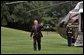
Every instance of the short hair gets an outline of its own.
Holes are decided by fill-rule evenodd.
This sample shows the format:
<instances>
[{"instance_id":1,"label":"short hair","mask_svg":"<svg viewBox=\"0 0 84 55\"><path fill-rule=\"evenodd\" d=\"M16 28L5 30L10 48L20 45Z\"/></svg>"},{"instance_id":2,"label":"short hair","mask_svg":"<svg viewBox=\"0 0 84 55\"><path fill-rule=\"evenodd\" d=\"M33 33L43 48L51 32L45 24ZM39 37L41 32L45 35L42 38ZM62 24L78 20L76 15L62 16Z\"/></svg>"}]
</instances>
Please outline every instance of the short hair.
<instances>
[{"instance_id":1,"label":"short hair","mask_svg":"<svg viewBox=\"0 0 84 55\"><path fill-rule=\"evenodd\" d=\"M38 20L34 20L34 23L38 23Z\"/></svg>"}]
</instances>

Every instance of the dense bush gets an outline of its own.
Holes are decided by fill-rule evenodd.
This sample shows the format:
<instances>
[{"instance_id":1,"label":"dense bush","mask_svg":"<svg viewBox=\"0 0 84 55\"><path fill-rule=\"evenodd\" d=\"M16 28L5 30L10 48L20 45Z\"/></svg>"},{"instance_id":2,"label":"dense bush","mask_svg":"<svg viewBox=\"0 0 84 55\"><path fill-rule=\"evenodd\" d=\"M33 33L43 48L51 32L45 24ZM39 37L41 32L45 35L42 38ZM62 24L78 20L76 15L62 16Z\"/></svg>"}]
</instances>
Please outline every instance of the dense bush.
<instances>
[{"instance_id":1,"label":"dense bush","mask_svg":"<svg viewBox=\"0 0 84 55\"><path fill-rule=\"evenodd\" d=\"M43 22L44 23L44 27L43 30L56 31L57 27L57 23L58 24L60 18L66 16L67 13L75 7L75 5L80 1L73 1L75 2L71 1L70 1L66 3L58 5L54 5L62 2L66 2L64 1L27 1L22 3L12 4L6 4L4 3L13 2L18 2L16 1L1 1L1 25L4 26L15 28L23 30L30 31L32 24L33 20L36 19L40 22L38 23ZM46 28L47 23L49 25L49 29Z\"/></svg>"}]
</instances>

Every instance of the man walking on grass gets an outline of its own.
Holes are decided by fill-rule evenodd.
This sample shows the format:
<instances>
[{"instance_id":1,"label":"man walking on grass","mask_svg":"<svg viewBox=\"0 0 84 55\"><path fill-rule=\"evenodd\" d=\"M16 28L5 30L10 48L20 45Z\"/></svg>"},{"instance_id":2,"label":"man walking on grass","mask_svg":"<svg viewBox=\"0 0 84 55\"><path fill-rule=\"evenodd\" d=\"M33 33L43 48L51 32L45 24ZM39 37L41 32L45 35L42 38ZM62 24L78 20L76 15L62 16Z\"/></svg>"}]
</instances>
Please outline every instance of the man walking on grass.
<instances>
[{"instance_id":1,"label":"man walking on grass","mask_svg":"<svg viewBox=\"0 0 84 55\"><path fill-rule=\"evenodd\" d=\"M39 52L41 49L41 37L43 37L42 32L41 34L41 30L43 26L44 25L38 24L38 21L36 20L34 20L34 23L32 27L30 37L34 36L33 37L33 47L35 52L37 49L37 45L38 47Z\"/></svg>"}]
</instances>

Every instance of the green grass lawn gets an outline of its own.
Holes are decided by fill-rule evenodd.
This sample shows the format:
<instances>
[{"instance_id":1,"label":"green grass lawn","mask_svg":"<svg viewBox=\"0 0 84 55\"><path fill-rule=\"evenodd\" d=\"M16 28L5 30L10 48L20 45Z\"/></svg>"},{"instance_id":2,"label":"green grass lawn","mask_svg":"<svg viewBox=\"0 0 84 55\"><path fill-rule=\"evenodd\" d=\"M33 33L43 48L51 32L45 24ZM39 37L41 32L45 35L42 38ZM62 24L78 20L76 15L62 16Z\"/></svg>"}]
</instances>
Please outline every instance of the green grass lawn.
<instances>
[{"instance_id":1,"label":"green grass lawn","mask_svg":"<svg viewBox=\"0 0 84 55\"><path fill-rule=\"evenodd\" d=\"M83 48L81 47L73 47L75 46L69 47L67 45L67 40L63 38L58 34L55 32L49 32L47 36L47 32L41 32L43 33L42 44L42 50L40 51L33 51L33 47L32 44L33 46L32 42L32 38L30 38L30 33L28 32L23 31L19 30L13 29L2 27L1 28L1 54L83 54Z\"/></svg>"}]
</instances>

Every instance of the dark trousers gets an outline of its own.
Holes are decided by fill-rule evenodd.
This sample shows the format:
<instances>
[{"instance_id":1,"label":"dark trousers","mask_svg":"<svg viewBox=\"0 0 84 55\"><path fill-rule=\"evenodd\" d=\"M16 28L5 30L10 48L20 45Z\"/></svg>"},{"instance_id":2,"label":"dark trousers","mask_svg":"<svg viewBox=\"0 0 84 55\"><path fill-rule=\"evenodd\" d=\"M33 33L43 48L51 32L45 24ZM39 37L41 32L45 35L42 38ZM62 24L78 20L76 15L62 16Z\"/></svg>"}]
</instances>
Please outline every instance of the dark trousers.
<instances>
[{"instance_id":1,"label":"dark trousers","mask_svg":"<svg viewBox=\"0 0 84 55\"><path fill-rule=\"evenodd\" d=\"M34 50L37 50L37 45L38 47L39 52L41 49L41 37L37 36L34 36L33 39L33 44Z\"/></svg>"},{"instance_id":2,"label":"dark trousers","mask_svg":"<svg viewBox=\"0 0 84 55\"><path fill-rule=\"evenodd\" d=\"M68 42L68 46L71 46L72 42L72 34L70 33L68 33L68 37L67 38Z\"/></svg>"}]
</instances>

